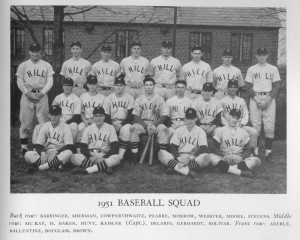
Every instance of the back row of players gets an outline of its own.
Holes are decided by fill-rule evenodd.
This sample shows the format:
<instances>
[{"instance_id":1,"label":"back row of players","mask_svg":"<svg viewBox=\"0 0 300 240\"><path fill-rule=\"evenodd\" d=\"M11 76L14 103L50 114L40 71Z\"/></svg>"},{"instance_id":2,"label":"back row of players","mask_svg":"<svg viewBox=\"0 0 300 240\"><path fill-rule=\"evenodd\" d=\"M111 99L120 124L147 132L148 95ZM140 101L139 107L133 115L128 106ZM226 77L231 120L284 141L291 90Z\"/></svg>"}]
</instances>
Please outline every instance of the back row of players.
<instances>
[{"instance_id":1,"label":"back row of players","mask_svg":"<svg viewBox=\"0 0 300 240\"><path fill-rule=\"evenodd\" d=\"M218 126L227 125L231 115L242 119L238 124L248 132L243 138L250 135L249 145L254 151L254 155L258 155L257 138L263 120L266 134L266 157L270 156L272 141L274 137L275 109L275 99L276 93L280 79L277 68L267 64L267 50L263 48L257 50L258 64L250 68L247 73L246 82L251 97L250 104L250 119L255 129L245 126L248 122L248 111L245 101L236 95L239 88L244 86L244 81L240 70L231 65L232 55L231 50L225 50L222 57L224 64L212 72L210 66L201 60L202 50L200 46L194 46L191 53L193 60L181 67L179 60L171 56L171 49L172 45L170 41L163 41L161 48L162 54L150 62L141 56L141 42L134 42L131 49L133 55L122 60L120 66L110 59L111 47L106 45L101 48L102 59L92 66L89 62L81 58L82 45L78 42L71 43L71 51L74 56L63 64L61 72L64 92L56 97L53 102L54 106L59 105L62 110L61 117L71 128L73 142L86 144L85 148L81 149L81 155L73 154L72 161L75 165L94 166L93 171L103 170L110 167L108 163L101 165L98 160L103 158L108 153L118 148L105 145L105 136L112 136L117 139L112 129L119 133L120 147L118 154L110 162L117 164L122 160L126 148L130 145L134 155L133 162L137 162L139 134L156 132L160 148L159 157L162 162L176 170L178 147L169 157L167 150L170 138L172 145L174 131L182 126L187 126L187 116L194 116L192 112L188 114L186 110L190 107L196 110L196 120L209 137L214 137ZM43 123L48 120L47 91L51 88L53 71L50 65L40 59L40 46L35 43L30 45L29 51L31 59L21 64L17 70L18 85L23 94L21 102L20 118L21 122L20 134L23 156L27 149L27 142L35 106L39 122ZM93 134L88 133L92 128L90 124L94 121L96 127L95 114L110 116L105 120L115 128L109 127L108 135L102 133L93 140ZM207 162L206 150L201 150L199 155L199 147L190 146L179 153L197 153L196 156L202 156L201 161ZM184 131L177 136L177 147L192 143L191 138L181 137L190 134ZM232 146L231 140L227 144L227 154L236 152L238 146L246 145L236 141ZM184 163L179 170L186 169L191 161L196 167L195 158L184 157L180 158ZM33 135L33 142L43 146L40 136L39 126ZM37 154L33 159L41 156L40 151L28 152L26 159L30 162L39 162L32 160L32 155ZM90 91L86 94L85 83ZM92 152L99 157L90 157ZM254 165L259 165L256 157ZM144 77L149 73L152 77ZM206 135L202 141L206 142ZM216 141L222 143L222 139ZM248 170L252 168L242 168ZM101 144L97 143L100 139Z\"/></svg>"}]
</instances>

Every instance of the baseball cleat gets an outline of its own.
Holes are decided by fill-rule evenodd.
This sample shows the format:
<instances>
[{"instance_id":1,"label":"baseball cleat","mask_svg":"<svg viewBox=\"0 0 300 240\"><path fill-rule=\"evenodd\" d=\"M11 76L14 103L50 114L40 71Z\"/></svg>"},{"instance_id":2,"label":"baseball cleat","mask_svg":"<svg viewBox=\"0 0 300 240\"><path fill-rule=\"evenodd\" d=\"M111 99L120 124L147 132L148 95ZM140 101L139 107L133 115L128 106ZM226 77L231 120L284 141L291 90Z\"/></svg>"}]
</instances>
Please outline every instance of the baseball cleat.
<instances>
[{"instance_id":1,"label":"baseball cleat","mask_svg":"<svg viewBox=\"0 0 300 240\"><path fill-rule=\"evenodd\" d=\"M139 161L138 156L139 158L139 154L137 153L133 153L132 157L130 161L130 163L132 166L137 164Z\"/></svg>"},{"instance_id":2,"label":"baseball cleat","mask_svg":"<svg viewBox=\"0 0 300 240\"><path fill-rule=\"evenodd\" d=\"M249 171L245 171L243 170L242 169L241 174L240 176L253 179L254 177L254 176L253 172Z\"/></svg>"},{"instance_id":3,"label":"baseball cleat","mask_svg":"<svg viewBox=\"0 0 300 240\"><path fill-rule=\"evenodd\" d=\"M86 169L78 167L77 167L73 169L72 172L73 175L87 175L88 173L86 170Z\"/></svg>"},{"instance_id":4,"label":"baseball cleat","mask_svg":"<svg viewBox=\"0 0 300 240\"><path fill-rule=\"evenodd\" d=\"M190 178L195 179L199 179L199 178L198 174L194 171L190 169L188 175Z\"/></svg>"},{"instance_id":5,"label":"baseball cleat","mask_svg":"<svg viewBox=\"0 0 300 240\"><path fill-rule=\"evenodd\" d=\"M113 173L113 172L112 168L107 168L105 171L105 173L109 174L107 175L112 175Z\"/></svg>"},{"instance_id":6,"label":"baseball cleat","mask_svg":"<svg viewBox=\"0 0 300 240\"><path fill-rule=\"evenodd\" d=\"M265 160L271 162L272 162L272 152L270 152L266 157L265 155Z\"/></svg>"},{"instance_id":7,"label":"baseball cleat","mask_svg":"<svg viewBox=\"0 0 300 240\"><path fill-rule=\"evenodd\" d=\"M20 157L24 157L26 153L28 150L23 148L22 148L20 153Z\"/></svg>"}]
</instances>

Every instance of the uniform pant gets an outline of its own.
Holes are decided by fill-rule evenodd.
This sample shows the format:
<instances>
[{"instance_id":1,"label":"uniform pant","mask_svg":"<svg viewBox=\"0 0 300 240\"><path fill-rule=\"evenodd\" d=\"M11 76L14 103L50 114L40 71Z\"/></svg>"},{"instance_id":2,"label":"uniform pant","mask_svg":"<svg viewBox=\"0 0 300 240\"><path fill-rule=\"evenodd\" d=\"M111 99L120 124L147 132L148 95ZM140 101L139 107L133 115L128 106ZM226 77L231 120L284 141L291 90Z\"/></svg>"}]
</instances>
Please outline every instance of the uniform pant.
<instances>
[{"instance_id":1,"label":"uniform pant","mask_svg":"<svg viewBox=\"0 0 300 240\"><path fill-rule=\"evenodd\" d=\"M106 90L102 89L102 87L101 86L97 86L97 92L105 96L105 97L109 95L114 92L115 92L115 90L113 86L111 89L104 89Z\"/></svg>"},{"instance_id":2,"label":"uniform pant","mask_svg":"<svg viewBox=\"0 0 300 240\"><path fill-rule=\"evenodd\" d=\"M166 126L162 124L160 124L156 129L155 134L157 134L157 140L159 144L168 144L169 142L168 130ZM139 135L147 133L147 130L143 128L140 124L136 123L135 123L131 126L130 130L131 134L130 137L130 141L133 142L140 142L140 140Z\"/></svg>"},{"instance_id":3,"label":"uniform pant","mask_svg":"<svg viewBox=\"0 0 300 240\"><path fill-rule=\"evenodd\" d=\"M75 143L80 143L82 138L83 132L86 128L87 127L89 126L87 125L83 122L82 122L78 125L77 130L79 131L77 131ZM75 134L75 129L74 132ZM73 136L73 131L72 134ZM92 123L92 120L91 121Z\"/></svg>"},{"instance_id":4,"label":"uniform pant","mask_svg":"<svg viewBox=\"0 0 300 240\"><path fill-rule=\"evenodd\" d=\"M276 103L274 97L271 101L270 105L264 110L263 110L259 108L258 107L256 103L253 99L250 99L249 107L250 113L250 120L254 129L258 132L258 137L260 134L262 122L264 126L265 137L270 138L274 138L275 125L276 107ZM264 100L267 96L268 95L258 95L259 99Z\"/></svg>"},{"instance_id":5,"label":"uniform pant","mask_svg":"<svg viewBox=\"0 0 300 240\"><path fill-rule=\"evenodd\" d=\"M159 85L156 85L154 91L157 95L158 94L163 97L165 101L170 98L174 96L175 94L175 85L171 85L167 87L163 87Z\"/></svg>"},{"instance_id":6,"label":"uniform pant","mask_svg":"<svg viewBox=\"0 0 300 240\"><path fill-rule=\"evenodd\" d=\"M172 120L171 119L172 123L171 127L168 128L169 136L169 138L170 140L173 135L175 130L180 127L186 125L185 121L179 120Z\"/></svg>"},{"instance_id":7,"label":"uniform pant","mask_svg":"<svg viewBox=\"0 0 300 240\"><path fill-rule=\"evenodd\" d=\"M41 155L40 155L35 151L28 151L26 152L24 157L26 162L29 164L34 164L40 157L41 159L41 165L44 165L42 164L52 161L56 155L58 159L64 164L70 162L71 157L73 153L72 152L71 150L67 150L60 152L62 153L57 154L57 151L54 149L49 149L41 153Z\"/></svg>"},{"instance_id":8,"label":"uniform pant","mask_svg":"<svg viewBox=\"0 0 300 240\"><path fill-rule=\"evenodd\" d=\"M76 139L78 131L78 124L74 122L73 122L69 124L68 124L71 129L73 141L74 143L76 140ZM69 116L63 115L60 120L63 122L69 121L68 120L72 117L68 115Z\"/></svg>"},{"instance_id":9,"label":"uniform pant","mask_svg":"<svg viewBox=\"0 0 300 240\"><path fill-rule=\"evenodd\" d=\"M118 155L112 155L107 158L103 158L103 156L106 154L101 152L99 153L93 153L92 151L91 155L95 157L96 157L96 159L92 161L92 166L103 161L105 161L106 164L108 168L114 167L120 164L120 160ZM86 158L83 154L73 154L72 158L71 156L71 161L73 165L80 167L81 167L83 162Z\"/></svg>"},{"instance_id":10,"label":"uniform pant","mask_svg":"<svg viewBox=\"0 0 300 240\"><path fill-rule=\"evenodd\" d=\"M35 104L30 101L28 97L23 94L22 95L20 103L20 113L19 118L21 123L20 130L20 138L28 138L32 129L35 107L36 109L36 116L39 123L39 124L44 123L49 120L48 115L49 110L48 105L48 96L46 95L44 96L36 103Z\"/></svg>"},{"instance_id":11,"label":"uniform pant","mask_svg":"<svg viewBox=\"0 0 300 240\"><path fill-rule=\"evenodd\" d=\"M144 91L144 87L141 86L140 88L133 88L129 86L126 86L124 91L130 94L135 99L144 94L145 93Z\"/></svg>"},{"instance_id":12,"label":"uniform pant","mask_svg":"<svg viewBox=\"0 0 300 240\"><path fill-rule=\"evenodd\" d=\"M32 143L35 144L40 130L44 124L44 123L40 124L39 124L35 126L32 137Z\"/></svg>"},{"instance_id":13,"label":"uniform pant","mask_svg":"<svg viewBox=\"0 0 300 240\"><path fill-rule=\"evenodd\" d=\"M257 147L258 133L254 128L247 126L243 126L242 128L247 132L250 138L250 147L253 149Z\"/></svg>"}]
</instances>

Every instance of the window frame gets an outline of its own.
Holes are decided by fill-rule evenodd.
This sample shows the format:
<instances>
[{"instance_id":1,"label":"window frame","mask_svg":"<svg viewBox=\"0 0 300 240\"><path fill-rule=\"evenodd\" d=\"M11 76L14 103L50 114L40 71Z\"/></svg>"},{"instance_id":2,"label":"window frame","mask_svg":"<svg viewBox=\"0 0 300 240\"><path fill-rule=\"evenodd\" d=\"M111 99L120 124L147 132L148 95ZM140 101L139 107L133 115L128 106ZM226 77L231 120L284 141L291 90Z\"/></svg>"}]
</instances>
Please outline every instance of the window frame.
<instances>
[{"instance_id":1,"label":"window frame","mask_svg":"<svg viewBox=\"0 0 300 240\"><path fill-rule=\"evenodd\" d=\"M53 51L54 35L54 30L51 28L44 28L43 31L43 52L47 55L52 57L53 55ZM48 35L48 39L47 43L48 49L46 50L45 42L46 43L45 39L46 35L45 37L45 31L51 31L52 33L52 40L51 42L49 41L49 37ZM52 42L51 47L51 54L49 54L49 51L48 53L50 42L51 44Z\"/></svg>"},{"instance_id":2,"label":"window frame","mask_svg":"<svg viewBox=\"0 0 300 240\"><path fill-rule=\"evenodd\" d=\"M133 41L137 41L139 38L139 34L138 30L130 30L126 29L128 30L120 30L116 31L116 36L115 53L115 57L117 61L121 61L122 59L127 57L131 55L130 49L131 50L130 46ZM126 43L122 45L125 46L125 52L124 57L122 52L120 55L119 47L120 43L121 43L124 42ZM124 39L120 41L119 38L119 34L122 33L125 35ZM131 37L130 34L130 33L132 33Z\"/></svg>"},{"instance_id":3,"label":"window frame","mask_svg":"<svg viewBox=\"0 0 300 240\"><path fill-rule=\"evenodd\" d=\"M189 33L189 57L190 61L192 59L191 54L190 55L193 46L197 44L202 47L203 51L203 56L202 54L201 60L209 62L213 61L212 60L212 32L198 32L194 31ZM204 37L209 36L210 39L209 44L209 50L207 53L206 49L206 46L203 46ZM192 41L192 36L193 34L198 35L198 39L196 43L194 42L195 43L190 42ZM208 53L209 57L209 58L206 57Z\"/></svg>"},{"instance_id":4,"label":"window frame","mask_svg":"<svg viewBox=\"0 0 300 240\"><path fill-rule=\"evenodd\" d=\"M230 48L232 51L234 56L233 58L233 62L252 62L252 58L253 40L253 34L251 33L231 33L230 38ZM238 40L238 44L239 44L237 48L238 49L238 58L236 56L235 57L236 47L233 46L233 37L234 37L237 36ZM246 38L250 37L250 41L247 42L250 43L250 46L248 47L243 46L245 45L244 38L248 37ZM245 57L248 55L250 57ZM248 48L248 52L247 50Z\"/></svg>"},{"instance_id":5,"label":"window frame","mask_svg":"<svg viewBox=\"0 0 300 240\"><path fill-rule=\"evenodd\" d=\"M12 28L11 37L11 42L12 46L11 47L11 55L15 57L21 57L25 56L25 29L23 28L18 27L14 27ZM20 42L21 47L21 51L20 54L17 50L18 46L17 42ZM20 41L17 40L18 36L20 36ZM18 35L17 32L20 31L21 35Z\"/></svg>"}]
</instances>

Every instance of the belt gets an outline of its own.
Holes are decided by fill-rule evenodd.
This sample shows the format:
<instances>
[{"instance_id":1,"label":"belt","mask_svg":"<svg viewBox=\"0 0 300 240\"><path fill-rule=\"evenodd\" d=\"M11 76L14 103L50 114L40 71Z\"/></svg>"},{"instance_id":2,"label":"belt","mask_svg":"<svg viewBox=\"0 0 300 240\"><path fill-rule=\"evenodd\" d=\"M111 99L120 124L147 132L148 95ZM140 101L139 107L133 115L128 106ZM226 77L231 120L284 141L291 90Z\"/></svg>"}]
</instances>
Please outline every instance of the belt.
<instances>
[{"instance_id":1,"label":"belt","mask_svg":"<svg viewBox=\"0 0 300 240\"><path fill-rule=\"evenodd\" d=\"M184 118L176 118L171 120L180 121L184 121L186 119Z\"/></svg>"},{"instance_id":2,"label":"belt","mask_svg":"<svg viewBox=\"0 0 300 240\"><path fill-rule=\"evenodd\" d=\"M111 90L113 87L104 86L100 86L102 90Z\"/></svg>"},{"instance_id":3,"label":"belt","mask_svg":"<svg viewBox=\"0 0 300 240\"><path fill-rule=\"evenodd\" d=\"M176 85L166 84L156 84L157 87L170 88L172 88Z\"/></svg>"},{"instance_id":4,"label":"belt","mask_svg":"<svg viewBox=\"0 0 300 240\"><path fill-rule=\"evenodd\" d=\"M144 121L155 121L152 119L141 119Z\"/></svg>"},{"instance_id":5,"label":"belt","mask_svg":"<svg viewBox=\"0 0 300 240\"><path fill-rule=\"evenodd\" d=\"M39 93L40 91L40 89L32 89L31 92L34 93Z\"/></svg>"},{"instance_id":6,"label":"belt","mask_svg":"<svg viewBox=\"0 0 300 240\"><path fill-rule=\"evenodd\" d=\"M89 149L91 153L92 152L96 153L100 153L103 152L99 149Z\"/></svg>"},{"instance_id":7,"label":"belt","mask_svg":"<svg viewBox=\"0 0 300 240\"><path fill-rule=\"evenodd\" d=\"M212 123L200 123L200 125L212 125Z\"/></svg>"},{"instance_id":8,"label":"belt","mask_svg":"<svg viewBox=\"0 0 300 240\"><path fill-rule=\"evenodd\" d=\"M126 119L112 119L113 123L115 121L124 121Z\"/></svg>"},{"instance_id":9,"label":"belt","mask_svg":"<svg viewBox=\"0 0 300 240\"><path fill-rule=\"evenodd\" d=\"M191 93L200 94L201 94L201 90L191 90Z\"/></svg>"},{"instance_id":10,"label":"belt","mask_svg":"<svg viewBox=\"0 0 300 240\"><path fill-rule=\"evenodd\" d=\"M128 87L136 89L139 89L143 87L140 85L128 85Z\"/></svg>"},{"instance_id":11,"label":"belt","mask_svg":"<svg viewBox=\"0 0 300 240\"><path fill-rule=\"evenodd\" d=\"M83 88L83 84L75 84L74 86L79 88Z\"/></svg>"},{"instance_id":12,"label":"belt","mask_svg":"<svg viewBox=\"0 0 300 240\"><path fill-rule=\"evenodd\" d=\"M256 92L257 95L269 95L270 92Z\"/></svg>"}]
</instances>

